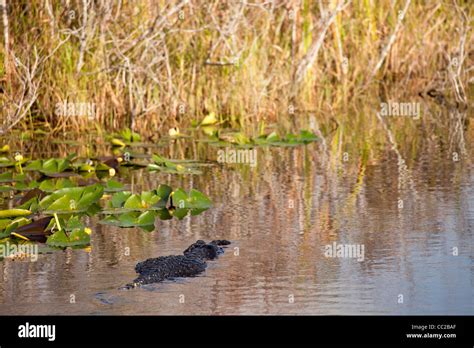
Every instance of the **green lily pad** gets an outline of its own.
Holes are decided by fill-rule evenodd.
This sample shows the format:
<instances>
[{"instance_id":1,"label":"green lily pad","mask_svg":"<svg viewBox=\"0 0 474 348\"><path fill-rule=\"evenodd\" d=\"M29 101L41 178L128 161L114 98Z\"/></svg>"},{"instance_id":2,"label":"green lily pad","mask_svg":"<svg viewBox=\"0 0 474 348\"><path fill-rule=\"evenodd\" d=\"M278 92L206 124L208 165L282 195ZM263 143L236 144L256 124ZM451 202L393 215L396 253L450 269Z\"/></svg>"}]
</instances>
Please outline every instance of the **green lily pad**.
<instances>
[{"instance_id":1,"label":"green lily pad","mask_svg":"<svg viewBox=\"0 0 474 348\"><path fill-rule=\"evenodd\" d=\"M102 212L108 215L100 223L123 227L133 227L137 226L141 227L151 225L157 217L163 220L171 219L173 217L181 219L188 215L190 211L192 215L196 215L208 209L211 205L210 199L202 193L196 190L191 190L189 194L181 189L177 189L173 193L171 187L165 185L161 185L158 189L150 191L145 191L140 194L133 194L129 192L118 192L114 194L108 204L109 209ZM170 200L170 207L166 206Z\"/></svg>"},{"instance_id":2,"label":"green lily pad","mask_svg":"<svg viewBox=\"0 0 474 348\"><path fill-rule=\"evenodd\" d=\"M28 219L23 217L18 217L14 219L1 219L0 228L0 239L3 238L10 236L11 233L17 228L24 225L28 224L31 220Z\"/></svg>"},{"instance_id":3,"label":"green lily pad","mask_svg":"<svg viewBox=\"0 0 474 348\"><path fill-rule=\"evenodd\" d=\"M137 194L132 194L124 203L123 208L128 209L134 210L138 210L146 208L146 204L144 201L145 204L143 204L141 199L140 196L136 195Z\"/></svg>"},{"instance_id":4,"label":"green lily pad","mask_svg":"<svg viewBox=\"0 0 474 348\"><path fill-rule=\"evenodd\" d=\"M71 188L76 186L70 179L64 178L61 178L57 179L48 179L43 181L39 184L38 188L46 192L52 192L65 188Z\"/></svg>"},{"instance_id":5,"label":"green lily pad","mask_svg":"<svg viewBox=\"0 0 474 348\"><path fill-rule=\"evenodd\" d=\"M118 192L114 194L108 204L108 207L114 209L119 209L119 212L130 210L154 210L165 207L172 190L168 185L160 185L158 189L150 191L143 191L140 195L127 192Z\"/></svg>"},{"instance_id":6,"label":"green lily pad","mask_svg":"<svg viewBox=\"0 0 474 348\"><path fill-rule=\"evenodd\" d=\"M21 159L20 161L10 160L9 158L5 157L1 156L3 157L0 157L0 168L4 168L13 167L16 165L20 164L22 165L28 161L28 159L26 158Z\"/></svg>"},{"instance_id":7,"label":"green lily pad","mask_svg":"<svg viewBox=\"0 0 474 348\"><path fill-rule=\"evenodd\" d=\"M318 140L319 138L313 133L309 131L305 130L301 130L298 135L291 134L291 133L282 138L275 132L273 132L266 136L262 136L258 137L255 141L256 144L266 146L264 145L275 146L296 146L310 143Z\"/></svg>"},{"instance_id":8,"label":"green lily pad","mask_svg":"<svg viewBox=\"0 0 474 348\"><path fill-rule=\"evenodd\" d=\"M116 192L121 191L123 190L125 186L124 184L111 179L107 181L104 187L104 190L107 192Z\"/></svg>"},{"instance_id":9,"label":"green lily pad","mask_svg":"<svg viewBox=\"0 0 474 348\"><path fill-rule=\"evenodd\" d=\"M122 130L120 134L122 138L126 141L131 142L137 142L141 141L141 139L140 135L132 131L128 128Z\"/></svg>"},{"instance_id":10,"label":"green lily pad","mask_svg":"<svg viewBox=\"0 0 474 348\"><path fill-rule=\"evenodd\" d=\"M159 171L172 174L202 174L202 172L195 167L202 165L198 162L194 161L170 160L156 154L152 156L154 163L148 164L148 169L151 171Z\"/></svg>"},{"instance_id":11,"label":"green lily pad","mask_svg":"<svg viewBox=\"0 0 474 348\"><path fill-rule=\"evenodd\" d=\"M98 223L109 225L125 228L135 227L139 227L154 226L154 221L160 214L156 211L147 211L143 212L134 211L115 215L111 215L107 216Z\"/></svg>"},{"instance_id":12,"label":"green lily pad","mask_svg":"<svg viewBox=\"0 0 474 348\"><path fill-rule=\"evenodd\" d=\"M0 210L0 219L6 218L17 217L26 216L31 215L32 212L28 210L24 209L9 209L5 210Z\"/></svg>"},{"instance_id":13,"label":"green lily pad","mask_svg":"<svg viewBox=\"0 0 474 348\"><path fill-rule=\"evenodd\" d=\"M4 185L0 185L0 192L5 192L14 191L16 188L14 186Z\"/></svg>"},{"instance_id":14,"label":"green lily pad","mask_svg":"<svg viewBox=\"0 0 474 348\"><path fill-rule=\"evenodd\" d=\"M72 170L73 169L71 161L76 155L75 154L71 154L64 159L60 158L53 158L45 160L40 159L29 162L27 166L23 169L26 171L37 171L47 176L58 176L58 174L63 173L68 170Z\"/></svg>"},{"instance_id":15,"label":"green lily pad","mask_svg":"<svg viewBox=\"0 0 474 348\"><path fill-rule=\"evenodd\" d=\"M23 174L14 174L11 172L7 172L0 174L0 183L15 182L21 182L26 180L26 176Z\"/></svg>"},{"instance_id":16,"label":"green lily pad","mask_svg":"<svg viewBox=\"0 0 474 348\"><path fill-rule=\"evenodd\" d=\"M124 147L133 143L136 143L141 141L141 137L139 134L132 131L128 128L126 128L117 134L113 134L110 140L113 146Z\"/></svg>"},{"instance_id":17,"label":"green lily pad","mask_svg":"<svg viewBox=\"0 0 474 348\"><path fill-rule=\"evenodd\" d=\"M156 207L163 208L161 207L166 207L166 205L169 199L170 194L172 193L172 189L170 186L166 185L160 185L155 191L157 196L160 198L154 205Z\"/></svg>"},{"instance_id":18,"label":"green lily pad","mask_svg":"<svg viewBox=\"0 0 474 348\"><path fill-rule=\"evenodd\" d=\"M86 246L90 244L90 236L91 230L83 225L81 221L79 216L72 216L66 221L60 217L61 230L57 231L49 236L46 241L46 245L53 247L69 247ZM56 220L52 219L50 223L49 227L56 224Z\"/></svg>"},{"instance_id":19,"label":"green lily pad","mask_svg":"<svg viewBox=\"0 0 474 348\"><path fill-rule=\"evenodd\" d=\"M65 230L58 231L54 233L47 238L46 244L50 246L57 247L85 246L90 245L90 235L85 228L80 229L75 229L67 235L66 234Z\"/></svg>"},{"instance_id":20,"label":"green lily pad","mask_svg":"<svg viewBox=\"0 0 474 348\"><path fill-rule=\"evenodd\" d=\"M84 211L93 204L98 202L102 196L105 188L99 184L88 186L67 188L61 189L43 198L39 203L39 208L46 211L65 212L75 212Z\"/></svg>"},{"instance_id":21,"label":"green lily pad","mask_svg":"<svg viewBox=\"0 0 474 348\"><path fill-rule=\"evenodd\" d=\"M274 146L283 147L304 145L318 140L319 138L312 132L302 129L298 135L292 134L290 133L281 138L275 131L267 135L262 134L255 138L250 139L241 132L236 133L214 134L207 139L198 139L202 142L208 142L210 145L218 147L234 146L247 148L255 146Z\"/></svg>"},{"instance_id":22,"label":"green lily pad","mask_svg":"<svg viewBox=\"0 0 474 348\"><path fill-rule=\"evenodd\" d=\"M180 209L207 209L211 207L211 200L204 194L194 189L191 190L189 194L182 189L178 189L173 192L172 197L174 206Z\"/></svg>"}]
</instances>

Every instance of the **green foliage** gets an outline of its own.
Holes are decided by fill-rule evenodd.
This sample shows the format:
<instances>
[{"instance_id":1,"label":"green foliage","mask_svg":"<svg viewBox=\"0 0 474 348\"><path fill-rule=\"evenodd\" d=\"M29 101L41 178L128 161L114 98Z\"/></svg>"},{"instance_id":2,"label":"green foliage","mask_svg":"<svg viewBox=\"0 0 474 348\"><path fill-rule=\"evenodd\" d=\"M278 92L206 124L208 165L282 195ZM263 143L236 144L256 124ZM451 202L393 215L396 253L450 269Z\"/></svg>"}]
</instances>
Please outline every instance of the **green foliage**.
<instances>
[{"instance_id":1,"label":"green foliage","mask_svg":"<svg viewBox=\"0 0 474 348\"><path fill-rule=\"evenodd\" d=\"M61 189L43 198L39 203L39 208L42 210L52 212L65 212L69 213L76 212L84 212L92 205L98 202L102 196L105 188L99 184L89 186L83 187L74 187Z\"/></svg>"},{"instance_id":2,"label":"green foliage","mask_svg":"<svg viewBox=\"0 0 474 348\"><path fill-rule=\"evenodd\" d=\"M90 238L91 230L83 225L78 217L74 216L69 219L66 224L62 225L61 230L56 231L48 237L46 242L48 246L57 247L81 247L86 246L90 244Z\"/></svg>"},{"instance_id":3,"label":"green foliage","mask_svg":"<svg viewBox=\"0 0 474 348\"><path fill-rule=\"evenodd\" d=\"M156 154L152 155L152 156L154 163L148 164L148 169L151 171L159 171L172 174L202 174L202 172L195 167L205 165L197 161L188 161L170 160Z\"/></svg>"},{"instance_id":4,"label":"green foliage","mask_svg":"<svg viewBox=\"0 0 474 348\"><path fill-rule=\"evenodd\" d=\"M0 218L0 239L10 236L11 233L17 228L24 225L29 224L30 220L22 216L18 217L8 219L4 218L5 217Z\"/></svg>"},{"instance_id":5,"label":"green foliage","mask_svg":"<svg viewBox=\"0 0 474 348\"><path fill-rule=\"evenodd\" d=\"M113 195L108 203L109 209L104 211L107 216L100 223L122 227L141 227L149 230L153 229L155 219L159 218L163 220L171 219L173 216L181 219L188 215L189 211L193 215L197 215L211 207L211 201L206 195L194 189L187 193L182 189L178 189L174 191L168 185L161 185L158 189L151 191L144 191L140 195L129 192L118 192Z\"/></svg>"},{"instance_id":6,"label":"green foliage","mask_svg":"<svg viewBox=\"0 0 474 348\"><path fill-rule=\"evenodd\" d=\"M37 159L39 160L34 160L28 163L26 167L23 168L23 170L28 171L37 171L42 173L47 176L54 176L57 174L62 173L66 171L70 171L73 169L71 161L75 156L75 154L71 154L64 159L59 159L53 158L45 160Z\"/></svg>"},{"instance_id":7,"label":"green foliage","mask_svg":"<svg viewBox=\"0 0 474 348\"><path fill-rule=\"evenodd\" d=\"M141 141L141 137L139 134L132 131L128 128L125 128L120 132L112 135L111 139L110 140L113 146L124 147L127 145L131 145L132 143L136 143Z\"/></svg>"}]
</instances>

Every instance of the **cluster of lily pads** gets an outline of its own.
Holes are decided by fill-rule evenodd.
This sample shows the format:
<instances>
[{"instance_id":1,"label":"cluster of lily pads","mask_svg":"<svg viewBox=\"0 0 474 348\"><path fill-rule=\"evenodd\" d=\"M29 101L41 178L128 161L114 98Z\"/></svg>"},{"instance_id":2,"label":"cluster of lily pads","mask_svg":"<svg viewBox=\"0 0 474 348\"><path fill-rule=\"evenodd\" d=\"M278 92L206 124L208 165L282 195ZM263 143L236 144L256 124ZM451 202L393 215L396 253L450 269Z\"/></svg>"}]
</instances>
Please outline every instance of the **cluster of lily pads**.
<instances>
[{"instance_id":1,"label":"cluster of lily pads","mask_svg":"<svg viewBox=\"0 0 474 348\"><path fill-rule=\"evenodd\" d=\"M283 147L305 145L318 140L318 138L313 132L306 130L302 130L297 134L288 133L288 134L281 136L275 131L269 133L265 133L265 126L263 122L260 126L259 135L252 139L240 131L224 131L221 126L225 122L217 117L214 113L210 113L199 122L194 121L193 126L197 129L199 129L208 137L204 139L200 139L200 141L207 142L211 145L216 146L228 146L230 145L242 147L268 146Z\"/></svg>"},{"instance_id":2,"label":"cluster of lily pads","mask_svg":"<svg viewBox=\"0 0 474 348\"><path fill-rule=\"evenodd\" d=\"M107 188L118 189L122 184L114 181L110 181L82 187L65 187L50 193L43 191L39 188L35 188L24 193L15 208L0 211L0 239L6 238L19 239L30 241L43 242L50 246L60 247L77 246L87 246L90 241L90 230L83 223L83 217L101 214L103 218L100 223L122 227L140 227L148 231L153 231L156 218L165 220L174 217L182 219L189 213L196 215L208 209L211 205L210 199L202 193L193 189L188 193L181 189L174 190L166 185L161 185L155 190L145 191L138 194L121 190L110 195L104 195Z\"/></svg>"},{"instance_id":3,"label":"cluster of lily pads","mask_svg":"<svg viewBox=\"0 0 474 348\"><path fill-rule=\"evenodd\" d=\"M271 146L276 147L289 147L305 145L318 140L317 136L311 132L303 129L299 134L295 135L290 133L284 136L280 136L276 131L269 134L263 134L254 138L250 138L240 132L233 132L223 133L217 132L209 135L207 139L203 140L214 146L218 146L222 147L231 145L241 147Z\"/></svg>"},{"instance_id":4,"label":"cluster of lily pads","mask_svg":"<svg viewBox=\"0 0 474 348\"><path fill-rule=\"evenodd\" d=\"M63 158L29 160L17 155L12 159L0 156L0 166L8 169L15 167L14 171L9 170L0 174L0 193L20 193L12 209L0 210L0 243L7 238L16 241L41 242L54 247L68 247L87 246L90 242L90 229L83 224L84 216L103 215L100 223L124 227L140 227L148 231L154 230L155 219L183 218L190 213L196 215L209 208L211 203L207 196L194 189L187 193L182 189L174 190L166 185L161 185L156 189L138 194L127 191L124 184L112 179L100 180L88 178L88 174L102 172L106 172L109 177L115 175L121 165L131 165L116 157L82 161L73 155ZM149 163L150 170L158 170L170 173L195 173L187 163L179 164L155 154L153 163ZM35 177L39 180L27 180Z\"/></svg>"},{"instance_id":5,"label":"cluster of lily pads","mask_svg":"<svg viewBox=\"0 0 474 348\"><path fill-rule=\"evenodd\" d=\"M114 156L102 158L84 160L76 157L76 154L72 154L64 158L55 158L31 160L20 155L16 155L13 159L2 156L0 158L0 168L16 168L20 174L12 177L13 181L20 181L25 172L37 172L44 176L57 178L60 177L68 177L75 176L80 173L96 173L99 177L101 171L105 175L114 176L123 159L119 157ZM9 180L7 171L2 178L0 175L0 182L8 182Z\"/></svg>"},{"instance_id":6,"label":"cluster of lily pads","mask_svg":"<svg viewBox=\"0 0 474 348\"><path fill-rule=\"evenodd\" d=\"M172 174L202 174L202 168L214 163L192 160L169 159L157 154L149 156L139 156L132 151L134 146L145 146L140 135L128 129L106 137L113 147L114 156L93 158L78 158L74 153L64 158L34 159L27 158L18 153L9 157L10 147L6 145L0 147L0 169L6 169L0 176L0 204L4 201L2 195L7 194L14 197L10 209L0 210L0 243L7 241L18 243L40 242L50 247L84 247L89 245L91 231L84 222L87 216L102 215L99 223L123 228L138 227L148 231L153 231L156 219L168 220L174 217L181 219L188 215L197 215L211 207L211 200L204 194L194 189L187 192L180 188L174 189L166 185L161 185L154 190L137 193L129 192L123 183L112 179L123 167L146 168L150 171ZM295 146L307 144L318 139L312 132L303 130L298 133L281 136L275 132L266 135L263 126L256 138L250 138L241 132L224 132L222 128L223 121L211 113L199 122L194 122L192 131L201 130L207 138L196 139L214 146L254 147L259 146ZM170 129L168 140L191 137L181 133L177 127ZM145 160L140 162L139 157Z\"/></svg>"},{"instance_id":7,"label":"cluster of lily pads","mask_svg":"<svg viewBox=\"0 0 474 348\"><path fill-rule=\"evenodd\" d=\"M157 217L163 220L168 220L174 217L182 219L190 213L193 215L197 215L206 210L211 206L211 201L206 195L194 189L187 193L182 189L178 189L174 191L168 185L161 185L155 190L142 192L140 195L127 192L119 192L113 195L106 208L103 213L107 215L100 223L122 227L132 227L137 226L149 231L154 230L154 222Z\"/></svg>"},{"instance_id":8,"label":"cluster of lily pads","mask_svg":"<svg viewBox=\"0 0 474 348\"><path fill-rule=\"evenodd\" d=\"M280 135L275 131L268 133L265 132L265 125L263 122L259 128L259 135L252 139L240 131L227 131L224 126L227 122L221 119L211 112L200 121L192 121L192 131L201 130L206 137L204 138L197 138L197 141L206 142L214 146L238 146L242 147L265 146L283 147L305 145L318 140L318 138L313 132L306 130L302 130L297 134L288 133L284 135ZM128 129L121 131L113 134L108 138L113 146L123 148L144 145L140 135ZM186 134L181 133L177 127L174 127L169 130L169 139L191 138L191 136Z\"/></svg>"}]
</instances>

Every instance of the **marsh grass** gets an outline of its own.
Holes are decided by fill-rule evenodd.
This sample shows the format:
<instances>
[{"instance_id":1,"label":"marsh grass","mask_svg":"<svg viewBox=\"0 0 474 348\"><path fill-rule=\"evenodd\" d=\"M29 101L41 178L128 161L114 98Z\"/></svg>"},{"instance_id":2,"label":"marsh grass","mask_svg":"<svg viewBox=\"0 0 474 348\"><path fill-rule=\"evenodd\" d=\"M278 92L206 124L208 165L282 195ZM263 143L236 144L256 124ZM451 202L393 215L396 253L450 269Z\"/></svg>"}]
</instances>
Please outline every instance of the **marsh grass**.
<instances>
[{"instance_id":1,"label":"marsh grass","mask_svg":"<svg viewBox=\"0 0 474 348\"><path fill-rule=\"evenodd\" d=\"M388 121L395 139L412 139L416 145L420 127L435 136L444 132L448 121L441 119L443 110L431 101L421 100L418 94L433 88L440 91L449 100L465 103L472 87L473 61L471 22L473 7L468 1L353 1L342 7L328 27L317 55L300 82L295 75L324 29L324 22L343 1L222 2L178 1L94 2L86 0L49 1L7 1L10 44L0 48L0 75L3 130L14 128L27 132L40 128L51 133L115 130L129 127L143 134L164 134L172 127L188 128L192 121L214 112L235 128L241 128L249 136L257 136L262 122L286 131L310 127L310 117L315 117L321 135L328 138L329 151L340 154L348 144L358 149L370 149L378 143L387 143L385 131L376 116L380 102L388 100L422 102L434 112L418 121L396 119ZM65 101L94 103L96 110L94 119L54 115L55 105ZM393 34L394 39L379 70L375 68ZM408 5L398 33L394 34L400 13ZM36 58L39 66L32 71ZM24 98L26 102L22 106L18 100Z\"/></svg>"}]
</instances>

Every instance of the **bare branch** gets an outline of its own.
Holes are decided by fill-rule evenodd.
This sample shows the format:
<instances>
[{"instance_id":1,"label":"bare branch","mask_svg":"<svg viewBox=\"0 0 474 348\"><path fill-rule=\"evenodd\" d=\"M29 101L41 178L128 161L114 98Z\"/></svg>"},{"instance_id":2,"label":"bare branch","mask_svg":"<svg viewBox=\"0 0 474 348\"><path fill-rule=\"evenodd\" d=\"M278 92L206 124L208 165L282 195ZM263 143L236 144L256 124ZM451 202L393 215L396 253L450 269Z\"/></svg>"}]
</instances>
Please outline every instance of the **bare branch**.
<instances>
[{"instance_id":1,"label":"bare branch","mask_svg":"<svg viewBox=\"0 0 474 348\"><path fill-rule=\"evenodd\" d=\"M371 81L378 71L382 65L390 49L393 44L402 25L402 22L410 5L411 1L412 0L407 0L403 9L401 12L399 12L397 25L396 26L387 44L384 48L377 63L373 69L371 74L369 78L369 82Z\"/></svg>"},{"instance_id":2,"label":"bare branch","mask_svg":"<svg viewBox=\"0 0 474 348\"><path fill-rule=\"evenodd\" d=\"M299 64L296 70L294 81L294 94L296 94L298 86L308 71L315 61L317 57L320 48L324 40L326 33L328 29L335 19L338 13L342 11L351 1L351 0L346 3L340 2L332 13L324 19L321 26L321 30L318 37L316 41L312 44L307 53L302 59Z\"/></svg>"}]
</instances>

